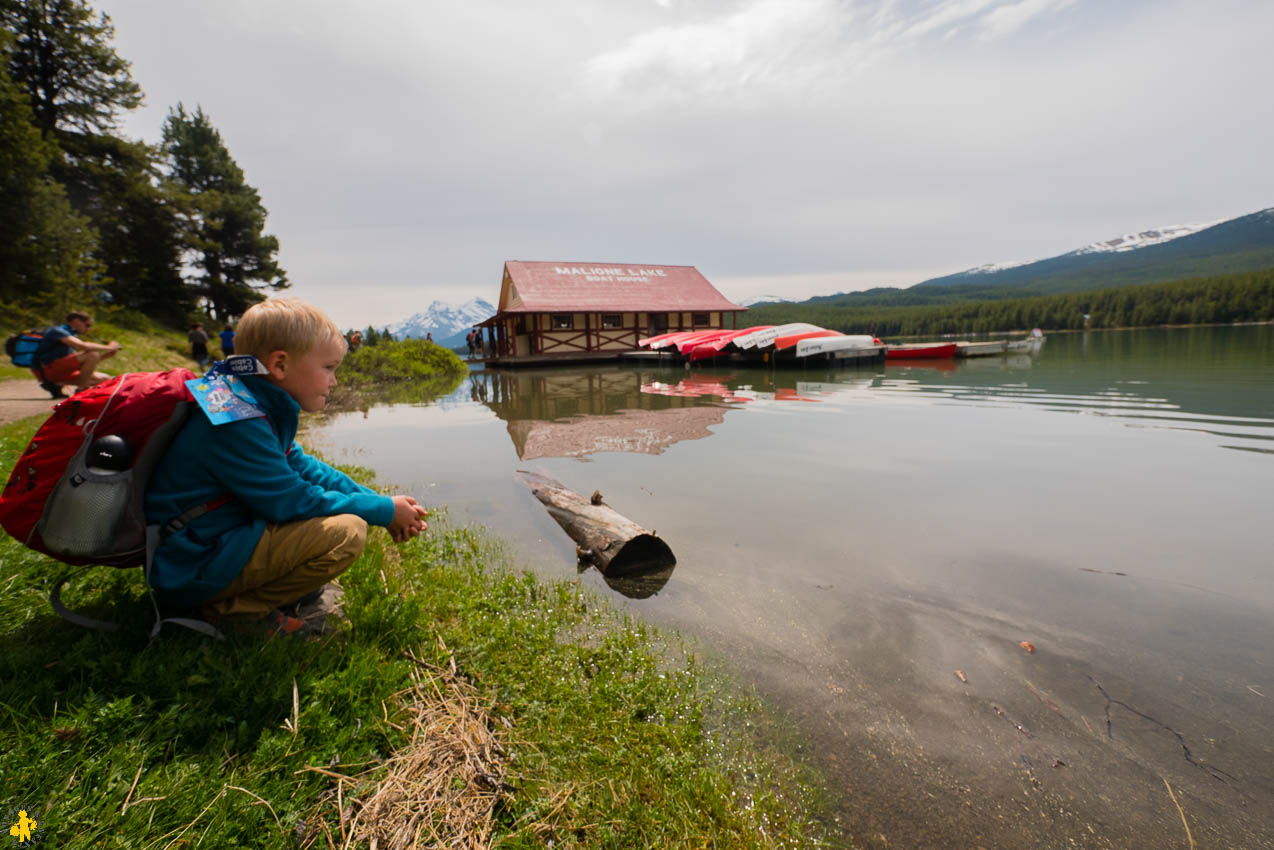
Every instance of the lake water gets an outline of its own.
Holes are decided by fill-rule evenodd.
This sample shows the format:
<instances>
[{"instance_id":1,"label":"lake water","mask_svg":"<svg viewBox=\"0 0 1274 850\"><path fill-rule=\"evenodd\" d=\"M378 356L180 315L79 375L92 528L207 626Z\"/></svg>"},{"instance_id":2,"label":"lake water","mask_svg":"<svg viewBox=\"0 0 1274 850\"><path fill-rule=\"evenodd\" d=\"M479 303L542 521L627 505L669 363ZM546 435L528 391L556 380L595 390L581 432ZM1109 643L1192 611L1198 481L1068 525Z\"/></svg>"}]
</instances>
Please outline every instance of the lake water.
<instances>
[{"instance_id":1,"label":"lake water","mask_svg":"<svg viewBox=\"0 0 1274 850\"><path fill-rule=\"evenodd\" d=\"M1052 334L1037 353L924 364L802 372L645 366L474 373L445 399L332 414L316 435L322 448L448 510L451 521L482 523L511 543L521 564L551 578L575 577L636 614L685 633L727 660L797 721L833 784L845 830L860 847L1230 847L1274 847L1274 326ZM608 582L593 568L577 568L573 545L514 475L519 468L544 473L587 495L599 489L610 506L664 538L679 558L675 570L646 580Z\"/></svg>"}]
</instances>

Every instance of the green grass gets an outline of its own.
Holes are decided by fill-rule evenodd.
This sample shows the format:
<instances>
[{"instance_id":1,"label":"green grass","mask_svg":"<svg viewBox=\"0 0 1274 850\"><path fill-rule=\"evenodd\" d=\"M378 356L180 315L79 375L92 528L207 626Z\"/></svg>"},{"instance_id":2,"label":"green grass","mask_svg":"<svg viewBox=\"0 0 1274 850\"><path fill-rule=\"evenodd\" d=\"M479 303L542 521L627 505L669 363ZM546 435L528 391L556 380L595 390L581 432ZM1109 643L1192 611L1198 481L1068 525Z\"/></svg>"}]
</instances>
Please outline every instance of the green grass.
<instances>
[{"instance_id":1,"label":"green grass","mask_svg":"<svg viewBox=\"0 0 1274 850\"><path fill-rule=\"evenodd\" d=\"M337 373L338 383L329 402L343 409L393 403L411 403L435 398L453 391L468 375L468 368L454 352L418 338L398 341L386 340L371 346L365 345L347 354Z\"/></svg>"},{"instance_id":2,"label":"green grass","mask_svg":"<svg viewBox=\"0 0 1274 850\"><path fill-rule=\"evenodd\" d=\"M410 401L444 394L454 389L468 373L466 365L451 351L421 340L385 341L348 354L338 372L339 385L336 392L345 405L357 404L364 399L381 403L392 401ZM197 369L197 365L188 355L188 343L184 332L162 326L143 316L127 311L95 313L93 329L85 336L90 341L104 343L117 339L123 346L117 355L101 363L98 369L112 375L124 372L158 371L179 367ZM0 306L0 338L31 327L44 328L50 321ZM32 379L30 370L12 365L7 357L0 357L0 380L11 378Z\"/></svg>"},{"instance_id":3,"label":"green grass","mask_svg":"<svg viewBox=\"0 0 1274 850\"><path fill-rule=\"evenodd\" d=\"M175 628L148 645L151 611L137 571L94 567L69 583L63 598L74 608L122 623L119 633L89 632L59 620L48 607L47 591L64 568L5 537L0 542L0 679L8 683L0 693L0 812L22 806L38 820L45 845L68 848L296 847L296 834L307 834L325 848L319 818L339 841L335 780L307 766L354 774L371 769L408 742L396 725L412 669L404 649L433 664L455 662L499 720L497 733L513 756L504 779L515 788L495 809L495 847L811 847L825 844L813 776L792 753L795 746L773 747L776 728L760 705L702 666L679 641L624 617L572 581L546 582L512 568L500 545L479 529L449 526L444 520L411 544L396 548L382 531L373 532L364 556L343 576L349 625L321 641L236 639L221 644ZM0 466L8 470L35 430L34 419L0 427ZM376 772L340 789L347 808L371 794ZM299 698L295 729L291 729L294 684Z\"/></svg>"}]
</instances>

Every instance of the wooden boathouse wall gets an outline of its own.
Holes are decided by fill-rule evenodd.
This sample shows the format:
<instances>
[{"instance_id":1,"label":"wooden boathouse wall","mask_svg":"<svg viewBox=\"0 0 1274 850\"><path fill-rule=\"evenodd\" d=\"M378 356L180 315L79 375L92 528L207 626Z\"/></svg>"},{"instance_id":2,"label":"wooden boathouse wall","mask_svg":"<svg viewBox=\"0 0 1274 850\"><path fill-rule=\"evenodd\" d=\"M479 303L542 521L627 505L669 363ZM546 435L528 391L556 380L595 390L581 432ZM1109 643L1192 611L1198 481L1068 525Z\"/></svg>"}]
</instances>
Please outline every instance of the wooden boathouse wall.
<instances>
[{"instance_id":1,"label":"wooden boathouse wall","mask_svg":"<svg viewBox=\"0 0 1274 850\"><path fill-rule=\"evenodd\" d=\"M495 365L524 365L576 359L591 360L639 350L638 341L648 336L679 330L705 330L737 326L737 314L747 309L726 300L694 267L593 265L552 263L526 263L511 261L505 264L498 313L483 323L487 335L488 363Z\"/></svg>"}]
</instances>

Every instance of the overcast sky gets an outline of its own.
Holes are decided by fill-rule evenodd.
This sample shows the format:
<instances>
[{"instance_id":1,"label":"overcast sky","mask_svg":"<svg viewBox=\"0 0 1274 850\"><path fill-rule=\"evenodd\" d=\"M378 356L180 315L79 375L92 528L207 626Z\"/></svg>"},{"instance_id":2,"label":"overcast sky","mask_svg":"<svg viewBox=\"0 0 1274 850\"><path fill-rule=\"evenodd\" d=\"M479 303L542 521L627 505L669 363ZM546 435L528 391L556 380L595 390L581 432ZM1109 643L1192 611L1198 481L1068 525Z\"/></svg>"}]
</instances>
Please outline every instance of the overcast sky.
<instances>
[{"instance_id":1,"label":"overcast sky","mask_svg":"<svg viewBox=\"0 0 1274 850\"><path fill-rule=\"evenodd\" d=\"M122 125L126 134L157 142L166 111L177 102L203 107L263 200L295 295L321 305L342 325L388 324L425 308L431 300L497 299L502 263L508 259L695 265L731 299L773 294L796 298L879 285L903 285L988 262L1042 258L1131 231L1233 217L1274 205L1274 2L1259 0L550 0L522 3L487 0L96 0L116 25L116 44L148 98Z\"/></svg>"}]
</instances>

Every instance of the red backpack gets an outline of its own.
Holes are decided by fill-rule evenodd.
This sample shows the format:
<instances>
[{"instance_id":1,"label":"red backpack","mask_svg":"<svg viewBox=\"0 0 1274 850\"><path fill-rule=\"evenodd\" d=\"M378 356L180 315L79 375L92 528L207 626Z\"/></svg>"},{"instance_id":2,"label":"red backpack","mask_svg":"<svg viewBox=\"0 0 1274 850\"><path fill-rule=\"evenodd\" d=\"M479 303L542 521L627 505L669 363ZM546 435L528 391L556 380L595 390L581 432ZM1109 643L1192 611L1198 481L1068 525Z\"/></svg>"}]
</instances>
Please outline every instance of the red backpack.
<instances>
[{"instance_id":1,"label":"red backpack","mask_svg":"<svg viewBox=\"0 0 1274 850\"><path fill-rule=\"evenodd\" d=\"M181 368L157 373L127 373L81 391L57 405L18 460L0 497L0 523L11 536L33 549L72 565L104 564L121 567L146 566L148 537L143 501L148 478L171 441L196 406L184 381L197 377L191 371ZM56 612L73 622L100 628L112 626L67 611L58 598L63 579L54 586L51 599ZM182 524L217 505L209 504L178 519ZM152 529L152 542L159 529Z\"/></svg>"}]
</instances>

